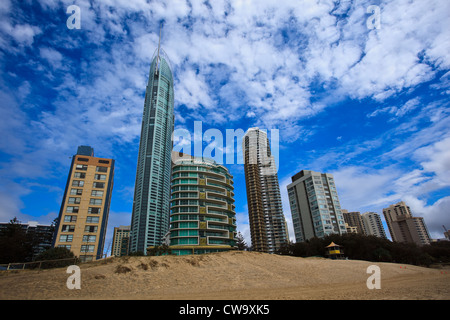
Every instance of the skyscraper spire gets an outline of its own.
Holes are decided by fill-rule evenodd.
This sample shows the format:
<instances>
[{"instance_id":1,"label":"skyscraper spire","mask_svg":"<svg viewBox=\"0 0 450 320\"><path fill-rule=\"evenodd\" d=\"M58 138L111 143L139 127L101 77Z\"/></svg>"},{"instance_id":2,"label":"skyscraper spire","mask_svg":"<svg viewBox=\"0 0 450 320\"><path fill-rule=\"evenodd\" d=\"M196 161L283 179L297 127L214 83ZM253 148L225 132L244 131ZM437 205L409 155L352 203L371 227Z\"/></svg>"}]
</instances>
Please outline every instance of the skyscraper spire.
<instances>
[{"instance_id":1,"label":"skyscraper spire","mask_svg":"<svg viewBox=\"0 0 450 320\"><path fill-rule=\"evenodd\" d=\"M156 62L157 62L156 68L156 72L158 72L160 65L159 66L160 62L160 55L161 39L162 28L162 24L161 22L160 27L159 40L158 45L157 58Z\"/></svg>"}]
</instances>

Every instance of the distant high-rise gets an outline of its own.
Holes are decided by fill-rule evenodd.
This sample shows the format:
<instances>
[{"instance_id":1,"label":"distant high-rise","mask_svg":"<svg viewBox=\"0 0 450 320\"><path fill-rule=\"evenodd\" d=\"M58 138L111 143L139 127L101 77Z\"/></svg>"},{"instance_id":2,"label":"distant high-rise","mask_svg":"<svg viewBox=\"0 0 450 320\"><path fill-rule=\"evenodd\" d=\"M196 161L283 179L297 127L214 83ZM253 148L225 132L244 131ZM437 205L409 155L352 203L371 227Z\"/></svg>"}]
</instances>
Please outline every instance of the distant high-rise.
<instances>
[{"instance_id":1,"label":"distant high-rise","mask_svg":"<svg viewBox=\"0 0 450 320\"><path fill-rule=\"evenodd\" d=\"M360 212L349 212L346 210L342 209L341 211L343 214L345 222L351 227L357 228L356 229L356 233L361 234L366 234L366 233L363 222Z\"/></svg>"},{"instance_id":2,"label":"distant high-rise","mask_svg":"<svg viewBox=\"0 0 450 320\"><path fill-rule=\"evenodd\" d=\"M173 253L179 255L198 254L231 250L236 244L236 223L234 197L233 177L229 172L227 168L210 159L185 155L184 158L174 159L172 178L171 218L170 237L170 246Z\"/></svg>"},{"instance_id":3,"label":"distant high-rise","mask_svg":"<svg viewBox=\"0 0 450 320\"><path fill-rule=\"evenodd\" d=\"M387 208L382 209L393 241L405 243L415 243L418 245L430 244L431 239L424 221L422 217L413 217L410 208L402 201L398 203L391 205Z\"/></svg>"},{"instance_id":4,"label":"distant high-rise","mask_svg":"<svg viewBox=\"0 0 450 320\"><path fill-rule=\"evenodd\" d=\"M83 261L89 261L99 259L103 257L103 252L113 186L114 172L114 160L112 159L94 157L94 153L92 147L80 146L76 155L73 156L57 224L55 228L55 236L53 242L53 246L58 247L64 247L70 250Z\"/></svg>"},{"instance_id":5,"label":"distant high-rise","mask_svg":"<svg viewBox=\"0 0 450 320\"><path fill-rule=\"evenodd\" d=\"M255 251L274 253L283 245L287 243L289 239L285 219L283 212L278 179L274 157L272 156L267 135L266 133L258 128L250 128L245 135L243 139L243 150L247 197L252 246Z\"/></svg>"},{"instance_id":6,"label":"distant high-rise","mask_svg":"<svg viewBox=\"0 0 450 320\"><path fill-rule=\"evenodd\" d=\"M380 215L374 212L366 212L361 215L365 230L367 235L373 235L382 238L387 238L386 235L381 219Z\"/></svg>"},{"instance_id":7,"label":"distant high-rise","mask_svg":"<svg viewBox=\"0 0 450 320\"><path fill-rule=\"evenodd\" d=\"M130 243L130 252L142 251L144 254L149 246L161 245L164 237L169 228L170 181L171 169L172 135L174 128L174 101L173 78L167 56L159 45L151 64L145 98L138 158L133 206L132 213Z\"/></svg>"},{"instance_id":8,"label":"distant high-rise","mask_svg":"<svg viewBox=\"0 0 450 320\"><path fill-rule=\"evenodd\" d=\"M342 234L347 233L344 217L341 209L333 175L306 170L303 170L292 177L292 183L287 186L288 193L294 229L296 241L301 242L317 237L321 238L327 235L335 233Z\"/></svg>"},{"instance_id":9,"label":"distant high-rise","mask_svg":"<svg viewBox=\"0 0 450 320\"><path fill-rule=\"evenodd\" d=\"M118 257L128 255L129 242L130 226L121 226L119 227L114 227L114 231L113 236L111 254L112 256L116 256Z\"/></svg>"}]
</instances>

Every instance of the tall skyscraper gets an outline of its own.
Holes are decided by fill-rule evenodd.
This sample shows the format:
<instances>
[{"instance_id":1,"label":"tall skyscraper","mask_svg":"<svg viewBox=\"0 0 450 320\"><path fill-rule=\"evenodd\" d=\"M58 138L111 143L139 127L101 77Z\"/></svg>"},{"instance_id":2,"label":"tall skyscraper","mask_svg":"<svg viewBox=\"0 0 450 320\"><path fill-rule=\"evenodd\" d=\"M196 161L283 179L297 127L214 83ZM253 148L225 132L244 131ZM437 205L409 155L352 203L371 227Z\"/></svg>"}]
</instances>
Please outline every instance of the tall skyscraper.
<instances>
[{"instance_id":1,"label":"tall skyscraper","mask_svg":"<svg viewBox=\"0 0 450 320\"><path fill-rule=\"evenodd\" d=\"M53 242L53 247L64 247L70 250L83 261L90 261L102 258L112 192L114 176L114 160L110 159L94 157L93 148L86 146L80 146L76 155L72 156L72 161L57 224L55 227L55 236Z\"/></svg>"},{"instance_id":2,"label":"tall skyscraper","mask_svg":"<svg viewBox=\"0 0 450 320\"><path fill-rule=\"evenodd\" d=\"M141 132L132 213L130 243L130 252L140 251L146 253L147 247L162 244L163 238L169 228L170 183L171 167L172 135L174 128L174 100L173 77L167 56L159 44L151 63L148 82L146 89Z\"/></svg>"},{"instance_id":3,"label":"tall skyscraper","mask_svg":"<svg viewBox=\"0 0 450 320\"><path fill-rule=\"evenodd\" d=\"M236 240L236 223L234 197L233 177L229 172L227 168L210 159L185 155L184 157L174 160L172 178L171 220L170 235L170 245L172 252L178 255L210 253L229 250L235 246Z\"/></svg>"},{"instance_id":4,"label":"tall skyscraper","mask_svg":"<svg viewBox=\"0 0 450 320\"><path fill-rule=\"evenodd\" d=\"M307 170L303 170L292 177L292 183L287 186L288 193L294 229L296 241L301 242L317 237L321 238L332 233L342 234L346 233L346 229L344 217L341 209L333 175L326 173L320 173Z\"/></svg>"},{"instance_id":5,"label":"tall skyscraper","mask_svg":"<svg viewBox=\"0 0 450 320\"><path fill-rule=\"evenodd\" d=\"M247 197L252 246L255 251L274 253L283 245L287 243L289 238L283 211L276 167L274 158L271 153L268 137L266 133L258 128L250 128L246 133L243 139L243 150Z\"/></svg>"},{"instance_id":6,"label":"tall skyscraper","mask_svg":"<svg viewBox=\"0 0 450 320\"><path fill-rule=\"evenodd\" d=\"M410 208L402 201L398 203L391 205L387 208L382 209L393 241L405 243L415 243L418 245L430 244L431 239L424 221L422 217L413 217Z\"/></svg>"},{"instance_id":7,"label":"tall skyscraper","mask_svg":"<svg viewBox=\"0 0 450 320\"><path fill-rule=\"evenodd\" d=\"M382 238L387 238L386 235L380 216L380 215L374 212L366 212L361 215L365 230L367 235L373 235Z\"/></svg>"}]
</instances>

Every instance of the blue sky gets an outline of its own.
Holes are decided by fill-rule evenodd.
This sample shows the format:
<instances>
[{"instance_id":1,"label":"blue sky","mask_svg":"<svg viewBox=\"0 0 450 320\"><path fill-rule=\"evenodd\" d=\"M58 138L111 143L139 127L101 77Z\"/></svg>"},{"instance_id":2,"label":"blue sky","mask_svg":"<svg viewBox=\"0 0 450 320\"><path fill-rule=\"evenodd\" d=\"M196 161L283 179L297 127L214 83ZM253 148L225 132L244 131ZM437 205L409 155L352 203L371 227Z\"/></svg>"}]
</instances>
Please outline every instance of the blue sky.
<instances>
[{"instance_id":1,"label":"blue sky","mask_svg":"<svg viewBox=\"0 0 450 320\"><path fill-rule=\"evenodd\" d=\"M79 145L91 145L98 157L111 157L117 161L106 246L111 239L113 226L130 224L140 128L145 90L151 59L157 46L160 23L164 24L162 46L170 58L174 77L176 127L194 131L194 121L202 121L204 129L235 130L258 126L267 130L278 129L280 138L279 178L284 210L292 241L293 233L286 188L292 175L303 169L334 173L341 206L351 211L382 213L382 208L402 200L406 201L415 216L423 216L433 238L443 238L442 224L450 228L450 35L448 31L450 4L447 0L291 1L257 0L215 1L153 1L131 0L77 1L24 1L2 0L0 4L0 112L0 221L8 221L16 216L24 222L31 220L49 224L58 214L72 156ZM238 228L250 242L243 166L237 163L226 165L234 176ZM67 6L74 4L81 8L81 29L67 29ZM367 23L373 14L366 9L372 4L380 7L380 29L369 29Z\"/></svg>"}]
</instances>

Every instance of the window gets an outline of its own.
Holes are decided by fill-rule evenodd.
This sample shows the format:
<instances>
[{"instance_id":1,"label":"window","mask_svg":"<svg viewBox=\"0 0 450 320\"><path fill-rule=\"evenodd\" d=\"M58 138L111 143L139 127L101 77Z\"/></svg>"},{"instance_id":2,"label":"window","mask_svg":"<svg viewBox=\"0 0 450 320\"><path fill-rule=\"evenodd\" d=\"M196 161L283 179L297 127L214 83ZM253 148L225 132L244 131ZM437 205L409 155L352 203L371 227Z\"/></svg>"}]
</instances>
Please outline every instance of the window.
<instances>
[{"instance_id":1,"label":"window","mask_svg":"<svg viewBox=\"0 0 450 320\"><path fill-rule=\"evenodd\" d=\"M82 245L81 248L81 252L83 253L90 252L94 252L95 246L96 245Z\"/></svg>"},{"instance_id":2,"label":"window","mask_svg":"<svg viewBox=\"0 0 450 320\"><path fill-rule=\"evenodd\" d=\"M106 175L104 174L95 174L95 180L104 180L102 181L106 180Z\"/></svg>"},{"instance_id":3,"label":"window","mask_svg":"<svg viewBox=\"0 0 450 320\"><path fill-rule=\"evenodd\" d=\"M66 249L70 250L71 249L71 245L58 245L58 247L66 248Z\"/></svg>"},{"instance_id":4,"label":"window","mask_svg":"<svg viewBox=\"0 0 450 320\"><path fill-rule=\"evenodd\" d=\"M106 173L108 168L109 167L101 167L97 166L96 168L96 172L102 172Z\"/></svg>"},{"instance_id":5,"label":"window","mask_svg":"<svg viewBox=\"0 0 450 320\"><path fill-rule=\"evenodd\" d=\"M93 216L95 217L91 216L88 216L86 219L86 223L98 223L99 221L99 217L97 216L98 217Z\"/></svg>"},{"instance_id":6,"label":"window","mask_svg":"<svg viewBox=\"0 0 450 320\"><path fill-rule=\"evenodd\" d=\"M111 162L107 160L100 160L97 162L104 164L108 164Z\"/></svg>"},{"instance_id":7,"label":"window","mask_svg":"<svg viewBox=\"0 0 450 320\"><path fill-rule=\"evenodd\" d=\"M95 242L96 240L96 235L83 235L82 243L83 242Z\"/></svg>"},{"instance_id":8,"label":"window","mask_svg":"<svg viewBox=\"0 0 450 320\"><path fill-rule=\"evenodd\" d=\"M67 215L65 216L64 217L64 222L76 222L77 218L77 216Z\"/></svg>"},{"instance_id":9,"label":"window","mask_svg":"<svg viewBox=\"0 0 450 320\"><path fill-rule=\"evenodd\" d=\"M88 213L93 214L100 214L101 212L101 208L91 207L88 208Z\"/></svg>"},{"instance_id":10,"label":"window","mask_svg":"<svg viewBox=\"0 0 450 320\"><path fill-rule=\"evenodd\" d=\"M88 162L90 160L87 158L79 158L76 160L84 162Z\"/></svg>"},{"instance_id":11,"label":"window","mask_svg":"<svg viewBox=\"0 0 450 320\"><path fill-rule=\"evenodd\" d=\"M78 170L82 170L86 171L88 167L87 165L77 164L75 169Z\"/></svg>"},{"instance_id":12,"label":"window","mask_svg":"<svg viewBox=\"0 0 450 320\"><path fill-rule=\"evenodd\" d=\"M86 175L84 172L75 172L74 174L74 178L79 178L84 179Z\"/></svg>"},{"instance_id":13,"label":"window","mask_svg":"<svg viewBox=\"0 0 450 320\"><path fill-rule=\"evenodd\" d=\"M97 232L98 228L98 226L85 226L85 230L83 231L91 233L96 232Z\"/></svg>"},{"instance_id":14,"label":"window","mask_svg":"<svg viewBox=\"0 0 450 320\"><path fill-rule=\"evenodd\" d=\"M68 203L71 204L79 204L81 200L81 198L77 197L69 197Z\"/></svg>"},{"instance_id":15,"label":"window","mask_svg":"<svg viewBox=\"0 0 450 320\"><path fill-rule=\"evenodd\" d=\"M100 190L94 190L91 192L91 196L98 197L102 197L104 193L104 191Z\"/></svg>"},{"instance_id":16,"label":"window","mask_svg":"<svg viewBox=\"0 0 450 320\"><path fill-rule=\"evenodd\" d=\"M105 183L101 182L94 182L93 184L93 188L104 188Z\"/></svg>"},{"instance_id":17,"label":"window","mask_svg":"<svg viewBox=\"0 0 450 320\"><path fill-rule=\"evenodd\" d=\"M60 238L60 240L58 241L63 242L72 242L73 238L73 235L61 235Z\"/></svg>"},{"instance_id":18,"label":"window","mask_svg":"<svg viewBox=\"0 0 450 320\"><path fill-rule=\"evenodd\" d=\"M79 211L79 207L77 206L68 206L66 210L67 213L78 213Z\"/></svg>"},{"instance_id":19,"label":"window","mask_svg":"<svg viewBox=\"0 0 450 320\"><path fill-rule=\"evenodd\" d=\"M90 200L90 204L95 205L101 205L102 203L102 199L95 199L91 198Z\"/></svg>"},{"instance_id":20,"label":"window","mask_svg":"<svg viewBox=\"0 0 450 320\"><path fill-rule=\"evenodd\" d=\"M83 191L82 189L78 189L72 188L70 191L70 195L82 195L82 191Z\"/></svg>"},{"instance_id":21,"label":"window","mask_svg":"<svg viewBox=\"0 0 450 320\"><path fill-rule=\"evenodd\" d=\"M73 225L63 225L62 228L62 232L74 232L75 228L75 226Z\"/></svg>"},{"instance_id":22,"label":"window","mask_svg":"<svg viewBox=\"0 0 450 320\"><path fill-rule=\"evenodd\" d=\"M83 187L84 185L84 181L80 180L73 180L72 185L72 186Z\"/></svg>"}]
</instances>

